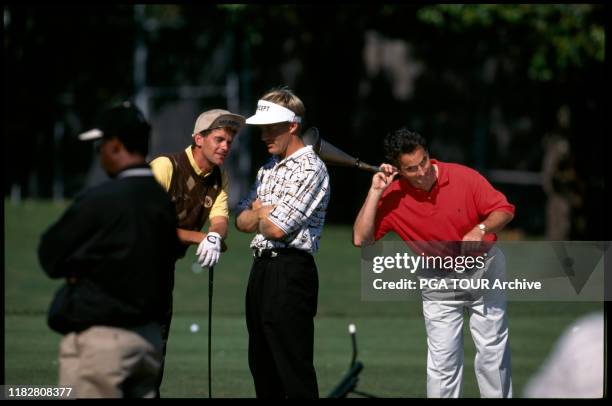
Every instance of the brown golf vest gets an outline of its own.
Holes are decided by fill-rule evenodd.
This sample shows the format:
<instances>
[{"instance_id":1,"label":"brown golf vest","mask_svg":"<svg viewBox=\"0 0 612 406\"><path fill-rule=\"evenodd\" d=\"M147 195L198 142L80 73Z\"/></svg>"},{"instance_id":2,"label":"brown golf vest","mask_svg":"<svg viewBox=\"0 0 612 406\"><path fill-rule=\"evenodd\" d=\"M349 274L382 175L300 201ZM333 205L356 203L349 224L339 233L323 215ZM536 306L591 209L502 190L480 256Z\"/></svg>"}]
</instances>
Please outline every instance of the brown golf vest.
<instances>
[{"instance_id":1,"label":"brown golf vest","mask_svg":"<svg viewBox=\"0 0 612 406\"><path fill-rule=\"evenodd\" d=\"M218 195L222 189L222 183L221 172L218 166L215 166L211 174L205 177L199 176L193 168L185 151L168 154L159 154L161 156L169 158L173 166L172 176L168 192L175 206L178 219L178 227L184 229L195 231L200 231L204 225L208 217L212 207ZM181 256L184 256L188 246L184 245L181 249Z\"/></svg>"}]
</instances>

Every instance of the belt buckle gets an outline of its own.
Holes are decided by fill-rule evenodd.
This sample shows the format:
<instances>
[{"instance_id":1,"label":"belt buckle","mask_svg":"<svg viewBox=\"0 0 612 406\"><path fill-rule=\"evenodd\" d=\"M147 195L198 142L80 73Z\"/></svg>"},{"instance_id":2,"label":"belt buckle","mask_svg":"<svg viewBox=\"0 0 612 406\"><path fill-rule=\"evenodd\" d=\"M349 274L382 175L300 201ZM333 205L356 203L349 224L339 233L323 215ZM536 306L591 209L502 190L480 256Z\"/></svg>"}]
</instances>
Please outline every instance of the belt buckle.
<instances>
[{"instance_id":1,"label":"belt buckle","mask_svg":"<svg viewBox=\"0 0 612 406\"><path fill-rule=\"evenodd\" d=\"M253 256L256 258L264 258L268 257L273 258L278 256L278 252L277 252L272 249L264 249L258 248L260 249L254 249L253 252ZM269 251L269 255L265 255L268 253Z\"/></svg>"}]
</instances>

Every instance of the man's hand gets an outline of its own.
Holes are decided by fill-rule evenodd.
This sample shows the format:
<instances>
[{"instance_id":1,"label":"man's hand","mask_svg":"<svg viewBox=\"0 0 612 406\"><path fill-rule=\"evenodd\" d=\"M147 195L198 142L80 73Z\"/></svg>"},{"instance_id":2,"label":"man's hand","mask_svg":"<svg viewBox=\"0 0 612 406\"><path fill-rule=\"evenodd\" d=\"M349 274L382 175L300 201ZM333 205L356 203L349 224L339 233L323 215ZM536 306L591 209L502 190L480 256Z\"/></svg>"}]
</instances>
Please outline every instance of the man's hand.
<instances>
[{"instance_id":1,"label":"man's hand","mask_svg":"<svg viewBox=\"0 0 612 406\"><path fill-rule=\"evenodd\" d=\"M270 213L275 207L275 205L263 205L262 202L258 199L256 199L252 204L252 210L256 212L257 221L260 222L263 220L267 219L267 217ZM258 226L259 228L259 223Z\"/></svg>"},{"instance_id":2,"label":"man's hand","mask_svg":"<svg viewBox=\"0 0 612 406\"><path fill-rule=\"evenodd\" d=\"M463 255L471 253L476 251L480 249L482 245L482 242L484 237L484 233L476 226L463 237L461 247L461 251Z\"/></svg>"},{"instance_id":3,"label":"man's hand","mask_svg":"<svg viewBox=\"0 0 612 406\"><path fill-rule=\"evenodd\" d=\"M276 205L266 205L260 207L258 211L258 232L268 239L280 241L286 237L286 235L282 229L281 229L269 219L269 215L274 209Z\"/></svg>"},{"instance_id":4,"label":"man's hand","mask_svg":"<svg viewBox=\"0 0 612 406\"><path fill-rule=\"evenodd\" d=\"M236 228L240 231L250 233L257 232L259 225L259 210L262 206L262 203L258 198L251 203L250 208L242 211L236 218Z\"/></svg>"},{"instance_id":5,"label":"man's hand","mask_svg":"<svg viewBox=\"0 0 612 406\"><path fill-rule=\"evenodd\" d=\"M211 267L217 264L219 260L221 251L221 237L218 233L214 232L209 232L200 243L198 247L196 252L196 256L198 256L198 263L203 267Z\"/></svg>"},{"instance_id":6,"label":"man's hand","mask_svg":"<svg viewBox=\"0 0 612 406\"><path fill-rule=\"evenodd\" d=\"M381 172L378 172L373 176L372 181L371 190L376 192L381 193L388 187L398 172L397 168L389 164L384 163L380 165Z\"/></svg>"},{"instance_id":7,"label":"man's hand","mask_svg":"<svg viewBox=\"0 0 612 406\"><path fill-rule=\"evenodd\" d=\"M275 207L275 205L270 205L266 206L261 206L259 210L258 211L258 217L259 221L266 219L270 213Z\"/></svg>"},{"instance_id":8,"label":"man's hand","mask_svg":"<svg viewBox=\"0 0 612 406\"><path fill-rule=\"evenodd\" d=\"M380 164L381 172L377 172L372 179L372 183L365 201L358 214L353 227L353 244L358 247L369 245L375 242L374 233L375 229L374 225L378 203L383 193L389 186L398 172L397 168L387 163Z\"/></svg>"},{"instance_id":9,"label":"man's hand","mask_svg":"<svg viewBox=\"0 0 612 406\"><path fill-rule=\"evenodd\" d=\"M251 209L255 211L261 208L262 206L262 202L258 199L257 199L252 202Z\"/></svg>"}]
</instances>

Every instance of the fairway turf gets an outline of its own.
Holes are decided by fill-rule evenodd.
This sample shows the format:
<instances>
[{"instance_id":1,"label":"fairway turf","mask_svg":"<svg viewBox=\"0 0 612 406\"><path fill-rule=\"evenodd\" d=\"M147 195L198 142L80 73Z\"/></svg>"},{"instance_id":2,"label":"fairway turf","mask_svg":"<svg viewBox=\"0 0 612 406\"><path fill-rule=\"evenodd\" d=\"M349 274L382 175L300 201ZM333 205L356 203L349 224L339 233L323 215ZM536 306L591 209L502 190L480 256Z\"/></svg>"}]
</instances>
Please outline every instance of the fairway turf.
<instances>
[{"instance_id":1,"label":"fairway turf","mask_svg":"<svg viewBox=\"0 0 612 406\"><path fill-rule=\"evenodd\" d=\"M351 226L327 224L324 229L320 251L316 256L320 283L318 312L315 322L315 363L321 396L326 396L340 380L348 368L351 355L351 343L347 328L349 323L356 323L359 360L365 364L357 389L382 397L425 397L426 340L420 302L366 302L361 300L360 279L360 251L351 245ZM38 264L36 250L41 233L64 211L66 204L26 201L16 206L5 200L5 336L4 363L6 384L52 385L57 383L57 351L61 336L46 327L46 312L51 299L61 281L48 279ZM248 246L251 236L236 232L232 225L228 242L229 250L215 269L213 316L213 397L255 397L247 360L248 340L244 315L244 297L251 261ZM169 340L164 383L161 388L163 397L208 397L207 373L208 273L193 264L195 248L191 247L185 258L177 263L173 321ZM602 303L510 302L508 306L514 394L518 398L529 377L535 373L564 329L580 315L603 309ZM465 353L464 397L479 397L473 368L474 348L466 322L464 328ZM193 334L189 328L195 322L200 330Z\"/></svg>"}]
</instances>

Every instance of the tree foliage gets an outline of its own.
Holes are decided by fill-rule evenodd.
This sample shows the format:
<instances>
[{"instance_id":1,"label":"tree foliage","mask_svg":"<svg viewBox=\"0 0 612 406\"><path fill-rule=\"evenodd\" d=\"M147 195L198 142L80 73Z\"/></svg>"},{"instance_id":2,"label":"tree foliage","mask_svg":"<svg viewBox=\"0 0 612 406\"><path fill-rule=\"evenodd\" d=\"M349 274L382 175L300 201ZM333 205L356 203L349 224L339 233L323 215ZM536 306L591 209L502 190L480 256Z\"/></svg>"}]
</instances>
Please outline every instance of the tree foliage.
<instances>
[{"instance_id":1,"label":"tree foliage","mask_svg":"<svg viewBox=\"0 0 612 406\"><path fill-rule=\"evenodd\" d=\"M288 85L306 102L306 125L318 126L326 140L366 162L377 164L383 159L381 137L402 125L425 134L438 158L467 164L480 170L497 169L537 171L541 168L542 138L558 129L557 115L560 110L571 112L571 123L564 130L576 159L577 172L587 183L585 201L597 203L601 187L601 159L593 159L593 151L602 151L603 130L604 6L587 4L458 4L314 5L198 4L194 3L91 7L6 5L4 35L7 152L29 150L17 166L6 163L5 196L13 184L20 184L26 195L49 197L54 174L60 171L74 184L66 189L68 198L82 186L84 168L91 159L75 135L91 123L96 110L107 100L124 98L134 94L134 44L146 44L148 59L146 70L147 85L169 91L151 104L153 113L178 99L173 89L213 89L218 95L197 101L198 107L223 106L227 101L222 94L230 77L238 78L241 114L249 114L260 95L274 85ZM369 183L369 175L335 167L332 178L334 194L328 213L331 220L351 222L361 203L354 195ZM539 218L529 213L529 203L536 211L542 206L541 195L519 191L515 194L523 213L515 222ZM48 152L54 149L53 132L58 123L66 123L66 136L56 155ZM251 159L253 173L267 153L253 136ZM53 167L58 158L64 162L62 167ZM584 142L583 134L589 134L589 143ZM542 230L541 223L531 229Z\"/></svg>"},{"instance_id":2,"label":"tree foliage","mask_svg":"<svg viewBox=\"0 0 612 406\"><path fill-rule=\"evenodd\" d=\"M526 50L529 54L527 72L532 80L549 81L571 67L583 67L592 61L603 62L605 51L605 28L603 22L603 5L585 4L523 4L519 5L499 4L442 4L424 7L417 12L419 19L440 29L446 29L453 32L476 31L484 29L494 28L499 38L511 35L518 30L530 35L533 48Z\"/></svg>"}]
</instances>

